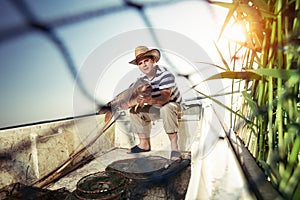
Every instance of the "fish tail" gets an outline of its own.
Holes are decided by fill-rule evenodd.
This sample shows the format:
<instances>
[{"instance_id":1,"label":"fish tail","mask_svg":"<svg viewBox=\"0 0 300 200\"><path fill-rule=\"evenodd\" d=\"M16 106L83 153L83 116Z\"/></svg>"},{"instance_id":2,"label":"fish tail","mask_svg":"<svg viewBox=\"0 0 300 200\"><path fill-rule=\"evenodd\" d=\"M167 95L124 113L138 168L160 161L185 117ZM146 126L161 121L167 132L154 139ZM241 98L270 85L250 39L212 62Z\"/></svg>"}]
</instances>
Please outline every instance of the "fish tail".
<instances>
[{"instance_id":1,"label":"fish tail","mask_svg":"<svg viewBox=\"0 0 300 200\"><path fill-rule=\"evenodd\" d=\"M101 106L98 111L98 114L104 114L108 112L111 112L112 110L111 106L109 105L103 105L105 106Z\"/></svg>"},{"instance_id":2,"label":"fish tail","mask_svg":"<svg viewBox=\"0 0 300 200\"><path fill-rule=\"evenodd\" d=\"M104 122L108 122L113 116L112 111L108 111L105 113Z\"/></svg>"}]
</instances>

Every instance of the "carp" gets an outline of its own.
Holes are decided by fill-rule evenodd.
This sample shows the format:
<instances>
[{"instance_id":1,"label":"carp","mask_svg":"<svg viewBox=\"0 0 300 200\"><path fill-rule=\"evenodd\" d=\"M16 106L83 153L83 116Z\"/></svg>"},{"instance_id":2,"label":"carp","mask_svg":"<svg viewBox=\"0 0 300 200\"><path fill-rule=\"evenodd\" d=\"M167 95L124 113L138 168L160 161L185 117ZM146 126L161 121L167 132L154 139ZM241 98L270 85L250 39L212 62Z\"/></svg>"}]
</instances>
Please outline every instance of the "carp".
<instances>
[{"instance_id":1,"label":"carp","mask_svg":"<svg viewBox=\"0 0 300 200\"><path fill-rule=\"evenodd\" d=\"M112 117L114 112L118 110L126 110L134 107L135 111L138 107L143 107L144 105L143 104L138 102L137 99L138 96L145 97L143 98L151 97L152 87L150 83L145 80L141 79L138 79L138 80L129 86L129 88L123 91L114 97L113 99L103 106L100 106L99 109L98 114L105 114L105 122L109 121Z\"/></svg>"}]
</instances>

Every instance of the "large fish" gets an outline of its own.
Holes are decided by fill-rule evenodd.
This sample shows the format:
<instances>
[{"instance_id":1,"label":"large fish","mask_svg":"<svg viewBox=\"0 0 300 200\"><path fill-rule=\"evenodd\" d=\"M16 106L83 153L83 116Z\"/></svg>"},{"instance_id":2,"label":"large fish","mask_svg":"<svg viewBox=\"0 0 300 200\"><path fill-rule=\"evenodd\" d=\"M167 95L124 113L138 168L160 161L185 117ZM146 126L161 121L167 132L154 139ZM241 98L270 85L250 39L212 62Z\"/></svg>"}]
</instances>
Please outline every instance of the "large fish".
<instances>
[{"instance_id":1,"label":"large fish","mask_svg":"<svg viewBox=\"0 0 300 200\"><path fill-rule=\"evenodd\" d=\"M137 99L138 96L145 97L143 98L151 97L151 94L152 88L150 83L142 79L138 79L135 83L131 84L131 86L127 89L118 94L116 97L105 105L100 107L98 114L105 114L105 122L106 122L112 118L114 112L118 110L125 110L133 107L136 109L139 107L143 107L144 105L138 102Z\"/></svg>"}]
</instances>

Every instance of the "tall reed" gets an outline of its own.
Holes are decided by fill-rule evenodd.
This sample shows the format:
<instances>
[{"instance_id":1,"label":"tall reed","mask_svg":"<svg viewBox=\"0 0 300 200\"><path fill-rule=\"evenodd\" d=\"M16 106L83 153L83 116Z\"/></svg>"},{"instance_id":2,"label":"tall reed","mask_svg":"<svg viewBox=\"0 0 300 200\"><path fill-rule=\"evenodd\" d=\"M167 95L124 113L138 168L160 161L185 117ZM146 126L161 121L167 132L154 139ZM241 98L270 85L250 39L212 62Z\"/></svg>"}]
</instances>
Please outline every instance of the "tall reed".
<instances>
[{"instance_id":1,"label":"tall reed","mask_svg":"<svg viewBox=\"0 0 300 200\"><path fill-rule=\"evenodd\" d=\"M290 199L300 199L300 132L300 40L300 0L233 0L232 3L228 3L212 1L210 3L227 8L228 14L225 20L220 35L221 40L223 36L224 29L232 24L242 24L246 34L246 42L230 41L238 46L234 55L242 53L243 61L240 67L236 67L237 63L233 62L229 63L223 59L224 64L227 68L230 67L230 71L226 71L213 76L208 79L222 78L241 79L244 84L238 83L238 87L243 95L243 100L241 104L235 107L231 105L232 112L235 116L232 126L236 133L244 142L256 160L258 165L263 169L267 178L282 195L284 197ZM233 110L238 107L242 109ZM221 50L217 50L222 54Z\"/></svg>"}]
</instances>

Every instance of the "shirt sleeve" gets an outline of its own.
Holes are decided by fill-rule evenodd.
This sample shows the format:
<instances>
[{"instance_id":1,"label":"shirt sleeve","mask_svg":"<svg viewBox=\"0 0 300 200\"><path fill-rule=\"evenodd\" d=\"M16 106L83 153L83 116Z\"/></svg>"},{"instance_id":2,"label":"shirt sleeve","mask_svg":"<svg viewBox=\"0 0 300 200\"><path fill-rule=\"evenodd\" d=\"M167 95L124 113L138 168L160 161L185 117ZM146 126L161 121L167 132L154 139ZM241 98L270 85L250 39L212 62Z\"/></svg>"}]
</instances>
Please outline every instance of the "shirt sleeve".
<instances>
[{"instance_id":1,"label":"shirt sleeve","mask_svg":"<svg viewBox=\"0 0 300 200\"><path fill-rule=\"evenodd\" d=\"M173 89L175 85L175 79L174 75L168 72L167 72L162 76L159 86L159 90L169 89Z\"/></svg>"}]
</instances>

